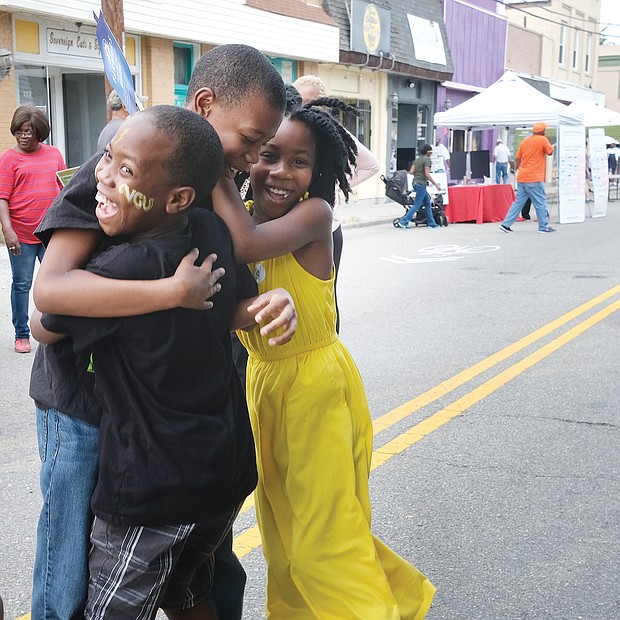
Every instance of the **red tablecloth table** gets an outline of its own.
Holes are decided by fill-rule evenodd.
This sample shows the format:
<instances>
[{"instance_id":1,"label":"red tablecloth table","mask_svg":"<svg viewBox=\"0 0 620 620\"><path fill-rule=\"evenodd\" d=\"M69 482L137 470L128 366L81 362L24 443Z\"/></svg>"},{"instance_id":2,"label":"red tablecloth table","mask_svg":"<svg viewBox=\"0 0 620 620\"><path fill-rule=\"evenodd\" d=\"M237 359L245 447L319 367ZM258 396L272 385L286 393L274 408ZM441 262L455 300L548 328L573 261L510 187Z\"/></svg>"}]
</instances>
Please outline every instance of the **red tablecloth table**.
<instances>
[{"instance_id":1,"label":"red tablecloth table","mask_svg":"<svg viewBox=\"0 0 620 620\"><path fill-rule=\"evenodd\" d=\"M515 198L514 190L511 185L505 184L498 185L480 185L452 186L448 188L449 202L444 209L450 222L458 222L475 221L479 224L486 222L495 222L502 221Z\"/></svg>"}]
</instances>

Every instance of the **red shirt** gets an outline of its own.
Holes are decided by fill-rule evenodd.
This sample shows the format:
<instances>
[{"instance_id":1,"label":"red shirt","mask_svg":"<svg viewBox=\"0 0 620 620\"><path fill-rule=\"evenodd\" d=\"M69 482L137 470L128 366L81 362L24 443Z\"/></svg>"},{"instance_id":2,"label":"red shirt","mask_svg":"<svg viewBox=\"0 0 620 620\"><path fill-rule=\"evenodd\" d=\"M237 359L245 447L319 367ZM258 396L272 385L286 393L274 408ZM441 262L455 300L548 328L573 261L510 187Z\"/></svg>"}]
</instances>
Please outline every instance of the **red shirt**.
<instances>
[{"instance_id":1,"label":"red shirt","mask_svg":"<svg viewBox=\"0 0 620 620\"><path fill-rule=\"evenodd\" d=\"M9 205L9 214L14 231L21 243L34 244L40 243L34 232L54 199L58 194L62 186L55 173L67 167L59 150L55 147L45 144L40 144L40 149L32 153L24 153L9 149L0 156L0 199L6 199Z\"/></svg>"}]
</instances>

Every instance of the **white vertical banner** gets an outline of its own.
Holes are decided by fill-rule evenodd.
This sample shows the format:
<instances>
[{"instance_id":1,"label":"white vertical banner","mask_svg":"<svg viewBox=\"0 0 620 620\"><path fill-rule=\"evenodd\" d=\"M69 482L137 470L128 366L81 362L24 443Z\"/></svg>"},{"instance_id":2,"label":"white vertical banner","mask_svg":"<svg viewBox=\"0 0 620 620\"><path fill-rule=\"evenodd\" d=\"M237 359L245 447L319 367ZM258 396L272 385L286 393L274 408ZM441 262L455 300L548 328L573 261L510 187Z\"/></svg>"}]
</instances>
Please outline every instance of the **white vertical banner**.
<instances>
[{"instance_id":1,"label":"white vertical banner","mask_svg":"<svg viewBox=\"0 0 620 620\"><path fill-rule=\"evenodd\" d=\"M609 186L609 175L604 128L591 128L588 130L589 140L589 161L591 172L592 189L594 196L594 202L592 210L592 217L604 217L607 213L607 206Z\"/></svg>"},{"instance_id":2,"label":"white vertical banner","mask_svg":"<svg viewBox=\"0 0 620 620\"><path fill-rule=\"evenodd\" d=\"M443 202L445 206L449 203L448 192L448 184L447 173L432 173L432 177L437 183L440 187L440 190L437 190L434 185L429 185L427 192L433 197L438 193L441 192L443 193Z\"/></svg>"},{"instance_id":3,"label":"white vertical banner","mask_svg":"<svg viewBox=\"0 0 620 620\"><path fill-rule=\"evenodd\" d=\"M559 196L559 220L561 224L585 221L585 161L586 157L585 146L585 126L568 126L560 125L558 138Z\"/></svg>"}]
</instances>

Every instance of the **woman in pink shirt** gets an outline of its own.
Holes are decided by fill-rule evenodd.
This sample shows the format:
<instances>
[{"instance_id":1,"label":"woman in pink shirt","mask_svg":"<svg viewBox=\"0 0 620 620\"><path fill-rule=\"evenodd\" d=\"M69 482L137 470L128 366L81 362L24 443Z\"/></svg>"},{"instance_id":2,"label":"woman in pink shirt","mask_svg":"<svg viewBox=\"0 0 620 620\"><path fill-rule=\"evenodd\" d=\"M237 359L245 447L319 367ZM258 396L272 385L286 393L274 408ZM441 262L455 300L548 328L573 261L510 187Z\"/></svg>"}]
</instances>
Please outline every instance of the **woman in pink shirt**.
<instances>
[{"instance_id":1,"label":"woman in pink shirt","mask_svg":"<svg viewBox=\"0 0 620 620\"><path fill-rule=\"evenodd\" d=\"M11 301L12 319L15 330L15 352L30 353L29 298L36 259L42 260L45 248L33 233L62 186L55 172L67 168L58 148L42 143L49 137L50 125L44 114L35 107L24 105L16 109L11 122L10 130L16 139L16 145L0 155L0 223L9 255L12 272Z\"/></svg>"}]
</instances>

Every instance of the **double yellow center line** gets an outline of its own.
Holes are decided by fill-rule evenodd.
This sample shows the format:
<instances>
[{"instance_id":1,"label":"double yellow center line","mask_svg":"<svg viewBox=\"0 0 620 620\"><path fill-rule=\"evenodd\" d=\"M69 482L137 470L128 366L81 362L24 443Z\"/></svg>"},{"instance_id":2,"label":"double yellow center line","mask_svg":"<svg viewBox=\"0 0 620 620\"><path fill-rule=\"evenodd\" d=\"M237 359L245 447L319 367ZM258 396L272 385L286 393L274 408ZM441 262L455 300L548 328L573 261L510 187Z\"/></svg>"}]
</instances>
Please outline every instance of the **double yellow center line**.
<instances>
[{"instance_id":1,"label":"double yellow center line","mask_svg":"<svg viewBox=\"0 0 620 620\"><path fill-rule=\"evenodd\" d=\"M572 340L620 309L619 298L583 320L557 337L483 383L375 450L372 456L372 469L375 469L459 415ZM423 408L442 398L466 383L583 315L620 294L620 284L579 306L492 355L477 363L375 420L373 424L375 436ZM234 548L239 558L262 546L257 525L253 525L236 536L234 540ZM253 496L249 496L243 506L240 514L254 508ZM30 620L29 613L17 620Z\"/></svg>"},{"instance_id":2,"label":"double yellow center line","mask_svg":"<svg viewBox=\"0 0 620 620\"><path fill-rule=\"evenodd\" d=\"M619 309L620 299L611 303L506 369L383 445L373 452L371 469L375 469L459 415L498 389ZM375 436L400 421L443 397L471 380L598 306L618 295L620 291L620 284L588 301L497 352L375 420L373 424ZM262 545L258 526L254 525L237 535L234 540L234 550L240 558ZM255 506L251 495L244 504L241 514Z\"/></svg>"}]
</instances>

